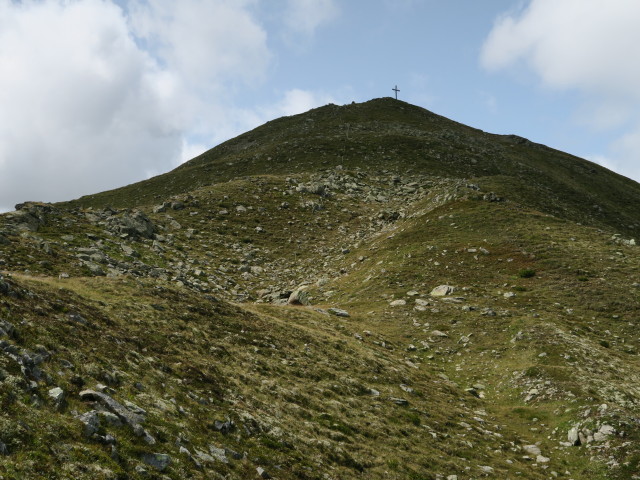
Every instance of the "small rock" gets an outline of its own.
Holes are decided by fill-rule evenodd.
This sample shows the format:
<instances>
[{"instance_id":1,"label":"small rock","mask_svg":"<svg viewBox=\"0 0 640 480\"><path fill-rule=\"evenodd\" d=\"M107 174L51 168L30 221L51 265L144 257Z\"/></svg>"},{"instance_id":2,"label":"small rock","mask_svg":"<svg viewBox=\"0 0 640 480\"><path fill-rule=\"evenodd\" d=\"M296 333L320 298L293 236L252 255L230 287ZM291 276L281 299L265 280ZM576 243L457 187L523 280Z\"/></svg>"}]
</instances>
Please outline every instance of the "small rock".
<instances>
[{"instance_id":1,"label":"small rock","mask_svg":"<svg viewBox=\"0 0 640 480\"><path fill-rule=\"evenodd\" d=\"M403 299L399 299L391 302L390 301L390 306L402 306L406 305L406 301Z\"/></svg>"},{"instance_id":2,"label":"small rock","mask_svg":"<svg viewBox=\"0 0 640 480\"><path fill-rule=\"evenodd\" d=\"M453 286L445 285L441 285L439 286L434 288L430 293L431 296L444 296L449 295L453 293L455 289Z\"/></svg>"},{"instance_id":3,"label":"small rock","mask_svg":"<svg viewBox=\"0 0 640 480\"><path fill-rule=\"evenodd\" d=\"M525 452L530 455L540 455L541 453L541 449L536 445L526 445L522 447Z\"/></svg>"},{"instance_id":4,"label":"small rock","mask_svg":"<svg viewBox=\"0 0 640 480\"><path fill-rule=\"evenodd\" d=\"M599 442L605 441L609 435L611 435L615 433L615 428L609 425L603 424L599 429L598 431L594 433L593 437L594 441Z\"/></svg>"},{"instance_id":5,"label":"small rock","mask_svg":"<svg viewBox=\"0 0 640 480\"><path fill-rule=\"evenodd\" d=\"M143 462L159 471L164 471L168 467L171 462L171 458L168 454L154 453L149 454L143 454L141 458Z\"/></svg>"},{"instance_id":6,"label":"small rock","mask_svg":"<svg viewBox=\"0 0 640 480\"><path fill-rule=\"evenodd\" d=\"M224 435L226 435L234 430L235 426L234 422L230 420L228 420L223 422L218 420L214 420L214 429Z\"/></svg>"},{"instance_id":7,"label":"small rock","mask_svg":"<svg viewBox=\"0 0 640 480\"><path fill-rule=\"evenodd\" d=\"M536 460L537 463L548 463L550 460L550 458L542 456L543 455L537 455Z\"/></svg>"},{"instance_id":8,"label":"small rock","mask_svg":"<svg viewBox=\"0 0 640 480\"><path fill-rule=\"evenodd\" d=\"M98 412L94 410L91 411L76 417L85 425L84 429L84 433L85 437L90 437L98 431L100 424L100 420L98 416Z\"/></svg>"},{"instance_id":9,"label":"small rock","mask_svg":"<svg viewBox=\"0 0 640 480\"><path fill-rule=\"evenodd\" d=\"M567 435L568 441L572 446L577 446L581 445L580 439L579 436L579 428L577 427L572 427L568 432L568 437Z\"/></svg>"},{"instance_id":10,"label":"small rock","mask_svg":"<svg viewBox=\"0 0 640 480\"><path fill-rule=\"evenodd\" d=\"M346 311L342 309L336 308L330 308L326 311L331 314L336 316L343 317L350 317L350 314Z\"/></svg>"},{"instance_id":11,"label":"small rock","mask_svg":"<svg viewBox=\"0 0 640 480\"><path fill-rule=\"evenodd\" d=\"M272 477L261 467L257 467L256 469L258 476L264 479L269 479Z\"/></svg>"},{"instance_id":12,"label":"small rock","mask_svg":"<svg viewBox=\"0 0 640 480\"><path fill-rule=\"evenodd\" d=\"M119 427L123 425L123 423L118 416L110 412L106 411L101 411L99 412L98 412L100 417L105 420L106 423L111 426L115 427Z\"/></svg>"},{"instance_id":13,"label":"small rock","mask_svg":"<svg viewBox=\"0 0 640 480\"><path fill-rule=\"evenodd\" d=\"M448 334L438 330L433 330L431 333L432 336L443 338L447 338L449 337Z\"/></svg>"},{"instance_id":14,"label":"small rock","mask_svg":"<svg viewBox=\"0 0 640 480\"><path fill-rule=\"evenodd\" d=\"M65 396L65 392L59 387L55 387L51 389L48 392L49 397L53 400L54 404L58 409L62 407L64 404Z\"/></svg>"},{"instance_id":15,"label":"small rock","mask_svg":"<svg viewBox=\"0 0 640 480\"><path fill-rule=\"evenodd\" d=\"M225 464L229 463L225 450L217 447L213 445L210 445L209 448L210 453L213 458L218 461Z\"/></svg>"},{"instance_id":16,"label":"small rock","mask_svg":"<svg viewBox=\"0 0 640 480\"><path fill-rule=\"evenodd\" d=\"M310 305L309 297L309 293L306 291L306 287L300 287L291 293L288 299L288 304L293 305Z\"/></svg>"},{"instance_id":17,"label":"small rock","mask_svg":"<svg viewBox=\"0 0 640 480\"><path fill-rule=\"evenodd\" d=\"M400 406L405 406L409 405L409 404L408 400L400 398L392 397L390 397L389 400L396 404Z\"/></svg>"}]
</instances>

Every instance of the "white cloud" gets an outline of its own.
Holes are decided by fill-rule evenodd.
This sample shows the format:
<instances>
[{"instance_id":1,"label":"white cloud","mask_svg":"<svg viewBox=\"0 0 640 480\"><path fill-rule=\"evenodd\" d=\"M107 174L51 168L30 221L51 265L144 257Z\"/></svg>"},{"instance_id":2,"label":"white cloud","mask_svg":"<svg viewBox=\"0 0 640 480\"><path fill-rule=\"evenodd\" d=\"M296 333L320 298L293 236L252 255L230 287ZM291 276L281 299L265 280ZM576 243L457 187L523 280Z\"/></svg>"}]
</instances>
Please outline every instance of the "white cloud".
<instances>
[{"instance_id":1,"label":"white cloud","mask_svg":"<svg viewBox=\"0 0 640 480\"><path fill-rule=\"evenodd\" d=\"M546 85L559 88L579 88L615 96L622 94L640 99L640 61L634 58L633 52L640 41L640 31L637 27L640 20L640 2L625 0L532 0L519 16L508 15L499 18L483 47L481 59L484 66L490 69L504 68L522 59L537 73Z\"/></svg>"},{"instance_id":2,"label":"white cloud","mask_svg":"<svg viewBox=\"0 0 640 480\"><path fill-rule=\"evenodd\" d=\"M614 142L611 148L612 153L616 158L621 167L615 170L624 175L637 181L640 180L640 122L636 126Z\"/></svg>"},{"instance_id":3,"label":"white cloud","mask_svg":"<svg viewBox=\"0 0 640 480\"><path fill-rule=\"evenodd\" d=\"M483 46L480 59L483 66L492 71L523 65L535 73L544 86L555 89L580 91L585 102L580 113L588 111L589 115L581 115L581 122L597 129L621 127L640 131L640 109L640 57L634 54L640 42L640 2L629 0L531 0L522 10L499 17ZM640 160L640 142L636 142L634 132L611 148L619 157L620 168L626 172L635 171L638 179L638 169L629 163Z\"/></svg>"},{"instance_id":4,"label":"white cloud","mask_svg":"<svg viewBox=\"0 0 640 480\"><path fill-rule=\"evenodd\" d=\"M7 207L25 200L59 201L124 185L165 171L203 152L207 148L277 116L297 113L332 100L329 96L296 89L287 90L278 101L249 109L234 106L242 92L261 86L271 72L273 57L265 28L255 17L260 0L0 0L0 206ZM309 40L315 31L339 14L334 0L284 0L275 10L288 30L301 38Z\"/></svg>"},{"instance_id":5,"label":"white cloud","mask_svg":"<svg viewBox=\"0 0 640 480\"><path fill-rule=\"evenodd\" d=\"M111 3L96 0L77 2L46 1L4 2L0 4L0 143L0 205L28 199L58 200L102 188L117 186L125 179L134 180L145 169L177 151L180 137L175 125L170 122L166 103L153 80L158 71L153 59L137 47L128 33L122 11Z\"/></svg>"},{"instance_id":6,"label":"white cloud","mask_svg":"<svg viewBox=\"0 0 640 480\"><path fill-rule=\"evenodd\" d=\"M339 10L334 0L287 0L287 5L284 14L283 20L286 27L293 33L307 35L311 35L322 25L334 19L338 15Z\"/></svg>"},{"instance_id":7,"label":"white cloud","mask_svg":"<svg viewBox=\"0 0 640 480\"><path fill-rule=\"evenodd\" d=\"M56 201L123 185L169 169L180 162L182 154L195 152L195 148L185 150L185 136L207 135L224 121L226 105L217 99L222 90L229 91L237 84L254 85L262 81L269 67L270 53L266 45L266 33L250 15L250 1L204 0L155 0L148 2L132 0L122 9L110 0L26 0L19 2L0 0L0 165L0 205L9 206L26 199Z\"/></svg>"},{"instance_id":8,"label":"white cloud","mask_svg":"<svg viewBox=\"0 0 640 480\"><path fill-rule=\"evenodd\" d=\"M211 145L216 144L259 126L274 118L298 114L329 103L337 103L333 96L325 93L296 89L292 89L283 93L280 99L271 104L261 105L251 109L233 108L226 109L224 116L219 118L219 122L211 129L211 133L206 142L191 139L183 141L180 163L184 163L207 150Z\"/></svg>"},{"instance_id":9,"label":"white cloud","mask_svg":"<svg viewBox=\"0 0 640 480\"><path fill-rule=\"evenodd\" d=\"M298 89L293 89L286 92L281 100L277 104L263 112L263 116L272 117L286 115L288 116L298 114L320 106L335 102L334 98L330 95L323 93L314 92Z\"/></svg>"}]
</instances>

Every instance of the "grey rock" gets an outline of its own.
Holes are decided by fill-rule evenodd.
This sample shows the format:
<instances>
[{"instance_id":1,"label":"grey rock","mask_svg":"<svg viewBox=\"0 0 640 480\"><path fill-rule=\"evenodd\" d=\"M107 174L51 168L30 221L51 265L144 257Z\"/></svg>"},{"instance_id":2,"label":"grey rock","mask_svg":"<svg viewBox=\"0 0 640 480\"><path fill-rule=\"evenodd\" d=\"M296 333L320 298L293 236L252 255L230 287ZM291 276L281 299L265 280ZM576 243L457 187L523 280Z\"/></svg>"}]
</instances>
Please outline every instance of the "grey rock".
<instances>
[{"instance_id":1,"label":"grey rock","mask_svg":"<svg viewBox=\"0 0 640 480\"><path fill-rule=\"evenodd\" d=\"M140 258L140 254L135 250L131 247L125 244L121 244L121 248L125 255L136 258Z\"/></svg>"},{"instance_id":2,"label":"grey rock","mask_svg":"<svg viewBox=\"0 0 640 480\"><path fill-rule=\"evenodd\" d=\"M136 211L132 213L125 213L120 216L112 216L107 219L107 229L113 233L129 236L136 239L141 238L153 238L156 228L148 217L143 213L139 211Z\"/></svg>"},{"instance_id":3,"label":"grey rock","mask_svg":"<svg viewBox=\"0 0 640 480\"><path fill-rule=\"evenodd\" d=\"M525 452L530 455L540 455L541 453L541 449L536 445L525 445L522 447Z\"/></svg>"},{"instance_id":4,"label":"grey rock","mask_svg":"<svg viewBox=\"0 0 640 480\"><path fill-rule=\"evenodd\" d=\"M243 459L243 455L231 449L225 447L225 449L224 450L226 455L231 457L236 460L240 460Z\"/></svg>"},{"instance_id":5,"label":"grey rock","mask_svg":"<svg viewBox=\"0 0 640 480\"><path fill-rule=\"evenodd\" d=\"M409 404L408 400L401 398L394 397L390 397L389 400L396 404L400 406L405 406L409 405Z\"/></svg>"},{"instance_id":6,"label":"grey rock","mask_svg":"<svg viewBox=\"0 0 640 480\"><path fill-rule=\"evenodd\" d=\"M449 336L449 335L439 330L433 330L431 333L432 336L437 337L444 338L448 338Z\"/></svg>"},{"instance_id":7,"label":"grey rock","mask_svg":"<svg viewBox=\"0 0 640 480\"><path fill-rule=\"evenodd\" d=\"M616 432L615 431L614 427L611 426L606 424L603 424L599 429L598 431L593 434L593 440L597 442L602 442L606 440L608 436L612 435Z\"/></svg>"},{"instance_id":8,"label":"grey rock","mask_svg":"<svg viewBox=\"0 0 640 480\"><path fill-rule=\"evenodd\" d=\"M122 419L113 413L106 411L100 411L99 414L100 418L102 418L105 422L107 424L114 427L119 427L123 425Z\"/></svg>"},{"instance_id":9,"label":"grey rock","mask_svg":"<svg viewBox=\"0 0 640 480\"><path fill-rule=\"evenodd\" d=\"M194 457L194 461L198 462L199 463L200 461L206 464L212 464L216 462L215 458L208 454L197 449L194 449L195 454Z\"/></svg>"},{"instance_id":10,"label":"grey rock","mask_svg":"<svg viewBox=\"0 0 640 480\"><path fill-rule=\"evenodd\" d=\"M91 390L82 390L80 394L81 399L87 401L94 401L99 403L115 414L126 424L133 426L144 422L145 418L143 414L136 413L121 404L108 395L104 393Z\"/></svg>"},{"instance_id":11,"label":"grey rock","mask_svg":"<svg viewBox=\"0 0 640 480\"><path fill-rule=\"evenodd\" d=\"M5 335L11 338L15 338L16 336L16 331L15 326L11 323L7 321L3 320L0 320L0 337ZM0 293L1 291L1 285L0 287ZM1 278L0 282L2 282Z\"/></svg>"},{"instance_id":12,"label":"grey rock","mask_svg":"<svg viewBox=\"0 0 640 480\"><path fill-rule=\"evenodd\" d=\"M453 293L455 289L453 286L445 285L442 285L435 287L430 293L431 296L444 296L449 295Z\"/></svg>"},{"instance_id":13,"label":"grey rock","mask_svg":"<svg viewBox=\"0 0 640 480\"><path fill-rule=\"evenodd\" d=\"M391 302L390 301L390 306L402 306L406 305L406 300L402 299L398 299Z\"/></svg>"},{"instance_id":14,"label":"grey rock","mask_svg":"<svg viewBox=\"0 0 640 480\"><path fill-rule=\"evenodd\" d=\"M7 446L1 441L0 442L0 455L7 456L9 453Z\"/></svg>"},{"instance_id":15,"label":"grey rock","mask_svg":"<svg viewBox=\"0 0 640 480\"><path fill-rule=\"evenodd\" d=\"M143 454L141 458L143 462L159 471L163 471L170 465L171 461L171 457L167 454L155 453L146 453L148 454Z\"/></svg>"},{"instance_id":16,"label":"grey rock","mask_svg":"<svg viewBox=\"0 0 640 480\"><path fill-rule=\"evenodd\" d=\"M142 440L149 445L155 445L156 441L154 437L149 434L147 430L145 430L140 424L139 424L132 425L133 434L144 439Z\"/></svg>"},{"instance_id":17,"label":"grey rock","mask_svg":"<svg viewBox=\"0 0 640 480\"><path fill-rule=\"evenodd\" d=\"M54 404L57 408L61 408L64 404L65 398L65 393L63 389L59 387L53 387L48 392L48 396L53 400Z\"/></svg>"},{"instance_id":18,"label":"grey rock","mask_svg":"<svg viewBox=\"0 0 640 480\"><path fill-rule=\"evenodd\" d=\"M214 429L219 432L225 435L231 432L235 429L235 425L233 421L229 420L228 420L224 422L218 420L214 420Z\"/></svg>"},{"instance_id":19,"label":"grey rock","mask_svg":"<svg viewBox=\"0 0 640 480\"><path fill-rule=\"evenodd\" d=\"M0 294L5 295L9 294L11 290L9 284L4 281L0 275Z\"/></svg>"},{"instance_id":20,"label":"grey rock","mask_svg":"<svg viewBox=\"0 0 640 480\"><path fill-rule=\"evenodd\" d=\"M229 463L225 450L221 448L219 448L213 445L210 445L209 448L210 453L213 458L218 461L226 464Z\"/></svg>"},{"instance_id":21,"label":"grey rock","mask_svg":"<svg viewBox=\"0 0 640 480\"><path fill-rule=\"evenodd\" d=\"M93 410L76 417L85 425L84 429L84 433L85 437L90 437L98 431L100 424L100 420L97 411Z\"/></svg>"},{"instance_id":22,"label":"grey rock","mask_svg":"<svg viewBox=\"0 0 640 480\"><path fill-rule=\"evenodd\" d=\"M258 476L264 479L268 479L273 478L261 467L257 467L256 469Z\"/></svg>"},{"instance_id":23,"label":"grey rock","mask_svg":"<svg viewBox=\"0 0 640 480\"><path fill-rule=\"evenodd\" d=\"M343 317L350 317L350 314L346 311L342 309L336 308L330 308L326 311L331 314L336 316Z\"/></svg>"},{"instance_id":24,"label":"grey rock","mask_svg":"<svg viewBox=\"0 0 640 480\"><path fill-rule=\"evenodd\" d=\"M572 446L577 446L581 445L581 443L579 433L579 428L577 427L572 427L568 432L568 436L567 436L569 444L570 442Z\"/></svg>"},{"instance_id":25,"label":"grey rock","mask_svg":"<svg viewBox=\"0 0 640 480\"><path fill-rule=\"evenodd\" d=\"M310 305L309 297L309 293L306 291L305 287L301 287L292 292L288 299L288 304L293 305Z\"/></svg>"},{"instance_id":26,"label":"grey rock","mask_svg":"<svg viewBox=\"0 0 640 480\"><path fill-rule=\"evenodd\" d=\"M105 272L99 264L90 261L86 261L84 265L88 268L92 275L97 276L105 276L106 274Z\"/></svg>"}]
</instances>

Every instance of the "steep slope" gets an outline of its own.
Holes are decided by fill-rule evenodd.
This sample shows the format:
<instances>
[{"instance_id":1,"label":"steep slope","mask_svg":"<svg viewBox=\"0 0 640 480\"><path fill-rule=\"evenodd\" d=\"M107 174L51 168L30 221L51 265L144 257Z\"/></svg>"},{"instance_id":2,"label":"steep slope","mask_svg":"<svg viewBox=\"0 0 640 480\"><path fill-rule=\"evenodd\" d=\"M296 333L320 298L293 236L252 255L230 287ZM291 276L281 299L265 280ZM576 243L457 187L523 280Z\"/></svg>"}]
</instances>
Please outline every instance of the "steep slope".
<instances>
[{"instance_id":1,"label":"steep slope","mask_svg":"<svg viewBox=\"0 0 640 480\"><path fill-rule=\"evenodd\" d=\"M640 308L640 260L633 236L640 224L640 185L588 162L517 138L486 134L401 102L382 99L357 105L323 107L303 115L276 120L216 148L172 172L135 185L56 205L28 203L0 218L0 420L0 474L8 478L395 478L399 479L526 478L620 479L639 478L640 377L638 323Z\"/></svg>"}]
</instances>

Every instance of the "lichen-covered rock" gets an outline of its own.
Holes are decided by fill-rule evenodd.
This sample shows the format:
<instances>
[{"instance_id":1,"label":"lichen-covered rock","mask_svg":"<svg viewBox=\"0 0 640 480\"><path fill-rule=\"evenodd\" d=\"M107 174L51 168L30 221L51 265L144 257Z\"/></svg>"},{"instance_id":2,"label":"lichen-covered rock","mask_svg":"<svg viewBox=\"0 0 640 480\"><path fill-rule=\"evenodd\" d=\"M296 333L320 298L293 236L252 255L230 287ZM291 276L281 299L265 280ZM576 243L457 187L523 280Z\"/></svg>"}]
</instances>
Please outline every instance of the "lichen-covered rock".
<instances>
[{"instance_id":1,"label":"lichen-covered rock","mask_svg":"<svg viewBox=\"0 0 640 480\"><path fill-rule=\"evenodd\" d=\"M449 295L453 293L455 289L453 286L445 285L442 285L435 287L430 293L431 296L444 296Z\"/></svg>"},{"instance_id":2,"label":"lichen-covered rock","mask_svg":"<svg viewBox=\"0 0 640 480\"><path fill-rule=\"evenodd\" d=\"M128 236L135 239L144 238L153 238L156 228L150 219L141 211L136 211L132 213L125 213L119 216L112 216L107 219L107 229L115 234Z\"/></svg>"},{"instance_id":3,"label":"lichen-covered rock","mask_svg":"<svg viewBox=\"0 0 640 480\"><path fill-rule=\"evenodd\" d=\"M167 454L155 453L146 453L148 454L143 454L141 458L143 462L159 471L163 471L170 465L171 461L171 457Z\"/></svg>"}]
</instances>

